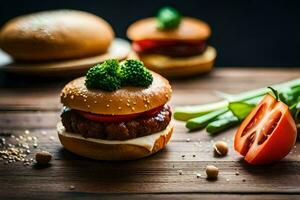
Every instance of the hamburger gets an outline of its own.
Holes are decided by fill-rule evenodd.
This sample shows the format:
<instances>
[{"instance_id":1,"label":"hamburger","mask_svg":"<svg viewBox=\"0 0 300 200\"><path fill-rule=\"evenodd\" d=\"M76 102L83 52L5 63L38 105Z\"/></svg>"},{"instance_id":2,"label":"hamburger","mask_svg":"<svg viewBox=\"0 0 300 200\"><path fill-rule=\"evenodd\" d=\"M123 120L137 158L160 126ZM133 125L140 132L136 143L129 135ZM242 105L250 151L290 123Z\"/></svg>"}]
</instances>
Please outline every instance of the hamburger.
<instances>
[{"instance_id":1,"label":"hamburger","mask_svg":"<svg viewBox=\"0 0 300 200\"><path fill-rule=\"evenodd\" d=\"M70 59L88 57L105 53L112 42L114 38L114 33L111 27L106 21L99 17L86 12L74 10L56 10L52 11L44 11L17 17L7 22L0 31L0 48L3 50L16 60L29 61L45 61L63 59Z\"/></svg>"},{"instance_id":2,"label":"hamburger","mask_svg":"<svg viewBox=\"0 0 300 200\"><path fill-rule=\"evenodd\" d=\"M207 44L207 41L211 34L211 30L208 24L198 19L189 17L181 17L178 11L173 8L165 7L160 10L156 18L153 17L140 20L132 24L127 31L127 36L132 42L132 48L133 50L129 57L139 59L144 62L148 68L161 74L167 76L177 76L192 75L196 73L202 73L210 71L214 63L216 56L216 50Z\"/></svg>"},{"instance_id":3,"label":"hamburger","mask_svg":"<svg viewBox=\"0 0 300 200\"><path fill-rule=\"evenodd\" d=\"M116 60L108 60L103 63L92 67L87 73L85 77L78 78L68 83L63 89L61 93L61 101L64 106L61 116L61 122L57 124L58 136L63 146L68 150L78 155L94 159L103 160L132 160L148 156L164 148L172 135L173 127L170 122L172 114L170 108L167 104L171 96L172 91L169 82L160 75L145 68L142 62L137 60L127 60L121 63Z\"/></svg>"}]
</instances>

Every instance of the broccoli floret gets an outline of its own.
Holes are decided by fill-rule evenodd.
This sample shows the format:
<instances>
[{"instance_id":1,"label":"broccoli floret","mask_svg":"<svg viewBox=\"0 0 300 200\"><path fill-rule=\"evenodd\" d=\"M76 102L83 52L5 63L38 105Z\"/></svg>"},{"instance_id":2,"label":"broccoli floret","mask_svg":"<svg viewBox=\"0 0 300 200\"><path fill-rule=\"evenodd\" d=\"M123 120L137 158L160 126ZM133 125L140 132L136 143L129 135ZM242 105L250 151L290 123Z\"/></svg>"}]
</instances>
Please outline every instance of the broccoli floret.
<instances>
[{"instance_id":1,"label":"broccoli floret","mask_svg":"<svg viewBox=\"0 0 300 200\"><path fill-rule=\"evenodd\" d=\"M160 9L156 17L157 21L157 28L160 29L164 30L165 29L172 29L176 28L180 25L181 21L181 16L179 12L175 9L171 7L164 7Z\"/></svg>"},{"instance_id":2,"label":"broccoli floret","mask_svg":"<svg viewBox=\"0 0 300 200\"><path fill-rule=\"evenodd\" d=\"M150 72L144 65L143 62L136 60L127 60L121 65L122 73L122 77L123 75L122 81L122 85L129 86L134 86L147 87L151 85L153 80L152 74Z\"/></svg>"},{"instance_id":3,"label":"broccoli floret","mask_svg":"<svg viewBox=\"0 0 300 200\"><path fill-rule=\"evenodd\" d=\"M92 89L100 89L108 91L114 91L120 88L121 86L121 71L120 66L118 60L112 59L111 60L107 60L101 64L97 64L97 65L89 69L86 75L86 77L85 84L87 88Z\"/></svg>"}]
</instances>

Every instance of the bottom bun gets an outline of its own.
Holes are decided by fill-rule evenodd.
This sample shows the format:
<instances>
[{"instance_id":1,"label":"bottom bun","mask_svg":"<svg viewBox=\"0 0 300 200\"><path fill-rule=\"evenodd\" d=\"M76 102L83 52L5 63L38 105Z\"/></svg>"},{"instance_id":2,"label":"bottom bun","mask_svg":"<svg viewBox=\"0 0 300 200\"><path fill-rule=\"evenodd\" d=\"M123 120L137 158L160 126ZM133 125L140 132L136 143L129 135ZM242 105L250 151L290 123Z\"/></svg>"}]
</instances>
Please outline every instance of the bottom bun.
<instances>
[{"instance_id":1,"label":"bottom bun","mask_svg":"<svg viewBox=\"0 0 300 200\"><path fill-rule=\"evenodd\" d=\"M100 139L88 138L83 138L81 135L72 133L66 132L61 122L57 126L58 135L61 143L64 147L71 152L81 156L93 159L102 160L114 161L121 160L133 160L141 158L146 157L155 153L164 148L170 139L173 131L173 125L169 124L167 128L160 132L150 135L138 138L122 141L104 140Z\"/></svg>"},{"instance_id":2,"label":"bottom bun","mask_svg":"<svg viewBox=\"0 0 300 200\"><path fill-rule=\"evenodd\" d=\"M139 59L144 62L145 66L151 70L156 72L164 76L169 77L189 76L192 75L204 73L211 71L212 67L213 67L216 56L216 51L212 46L208 46L202 54L194 56L186 57L171 57L159 54L143 54L139 55L135 52L131 52L128 56L128 58L132 58Z\"/></svg>"}]
</instances>

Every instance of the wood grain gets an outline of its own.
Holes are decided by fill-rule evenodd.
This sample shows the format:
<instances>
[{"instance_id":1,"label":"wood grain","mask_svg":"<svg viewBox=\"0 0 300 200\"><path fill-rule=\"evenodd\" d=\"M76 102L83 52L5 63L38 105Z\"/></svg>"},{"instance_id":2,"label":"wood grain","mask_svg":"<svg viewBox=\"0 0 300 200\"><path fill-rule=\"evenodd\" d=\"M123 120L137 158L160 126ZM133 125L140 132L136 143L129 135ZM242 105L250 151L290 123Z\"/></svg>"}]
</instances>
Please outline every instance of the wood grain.
<instances>
[{"instance_id":1,"label":"wood grain","mask_svg":"<svg viewBox=\"0 0 300 200\"><path fill-rule=\"evenodd\" d=\"M43 85L32 87L25 85L14 88L3 85L0 89L1 94L0 99L0 131L17 135L23 134L26 129L33 135L38 137L38 148L31 147L31 158L37 150L47 150L53 154L53 159L50 167L41 168L25 166L21 163L4 164L0 161L0 199L22 199L26 198L47 199L59 198L64 199L74 198L81 199L95 199L100 197L104 199L197 199L201 198L214 199L298 199L300 195L300 162L299 145L281 162L266 166L248 166L232 148L232 139L235 129L231 129L224 133L214 136L210 136L204 131L188 133L182 122L175 121L175 131L172 139L167 148L151 157L134 161L120 162L104 162L91 160L80 157L68 152L61 147L56 134L55 126L59 119L61 105L57 96L64 81L57 81L49 86ZM299 76L300 70L294 69L285 70L245 69L227 68L229 69L218 69L206 76L184 80L172 80L174 94L171 102L172 106L215 101L214 90L219 90L233 93L264 86L288 80ZM229 154L225 157L215 157L212 146L215 140L224 140L228 142L230 147ZM213 164L220 168L219 178L215 181L208 181L205 176L205 167L209 164ZM201 173L201 177L197 178L195 173ZM14 139L6 136L7 142ZM70 185L75 185L74 189L70 191ZM177 172L182 169L182 176ZM46 135L41 133L46 131Z\"/></svg>"}]
</instances>

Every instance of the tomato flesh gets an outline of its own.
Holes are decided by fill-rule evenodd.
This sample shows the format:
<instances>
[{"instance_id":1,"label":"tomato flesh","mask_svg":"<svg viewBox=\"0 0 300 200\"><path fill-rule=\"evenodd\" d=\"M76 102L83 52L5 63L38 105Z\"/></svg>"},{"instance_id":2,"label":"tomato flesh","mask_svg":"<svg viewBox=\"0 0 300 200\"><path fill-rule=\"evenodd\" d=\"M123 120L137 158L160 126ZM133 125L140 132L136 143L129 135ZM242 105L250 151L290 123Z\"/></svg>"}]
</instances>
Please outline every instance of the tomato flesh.
<instances>
[{"instance_id":1,"label":"tomato flesh","mask_svg":"<svg viewBox=\"0 0 300 200\"><path fill-rule=\"evenodd\" d=\"M163 108L165 106L161 106L157 108L141 113L138 113L126 115L109 115L95 114L83 111L78 111L82 116L88 119L93 121L104 122L123 122L132 120L138 117L149 117L154 116L160 112Z\"/></svg>"},{"instance_id":2,"label":"tomato flesh","mask_svg":"<svg viewBox=\"0 0 300 200\"><path fill-rule=\"evenodd\" d=\"M295 122L290 114L288 106L282 102L278 101L272 96L268 94L260 103L246 118L240 126L235 135L234 142L234 149L246 158L244 158L249 164L268 164L282 159L288 154L295 144L297 136L297 131Z\"/></svg>"}]
</instances>

